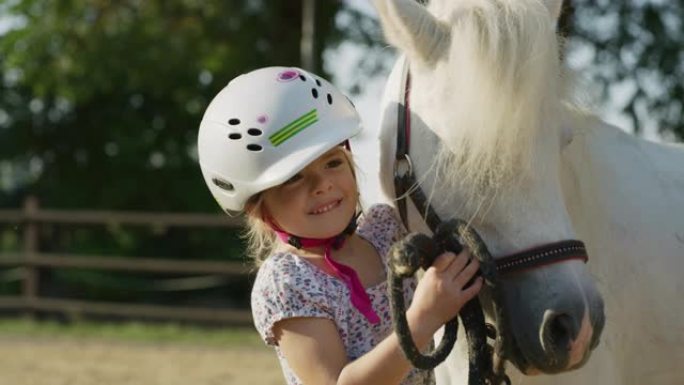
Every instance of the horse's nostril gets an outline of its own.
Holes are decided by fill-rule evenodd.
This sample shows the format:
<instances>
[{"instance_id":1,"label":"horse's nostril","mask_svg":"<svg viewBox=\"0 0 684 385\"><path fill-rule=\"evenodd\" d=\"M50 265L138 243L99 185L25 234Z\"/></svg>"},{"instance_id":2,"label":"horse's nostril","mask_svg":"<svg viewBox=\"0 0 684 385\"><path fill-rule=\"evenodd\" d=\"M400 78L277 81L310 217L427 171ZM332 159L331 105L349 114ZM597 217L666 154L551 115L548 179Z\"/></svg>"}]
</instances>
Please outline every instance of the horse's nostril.
<instances>
[{"instance_id":1,"label":"horse's nostril","mask_svg":"<svg viewBox=\"0 0 684 385\"><path fill-rule=\"evenodd\" d=\"M578 331L571 316L561 313L546 313L542 327L542 343L544 350L559 358L569 353L573 339L576 338Z\"/></svg>"},{"instance_id":2,"label":"horse's nostril","mask_svg":"<svg viewBox=\"0 0 684 385\"><path fill-rule=\"evenodd\" d=\"M569 350L571 341L571 331L572 323L570 317L566 315L559 315L550 322L549 329L549 336L553 345L558 349L565 349Z\"/></svg>"}]
</instances>

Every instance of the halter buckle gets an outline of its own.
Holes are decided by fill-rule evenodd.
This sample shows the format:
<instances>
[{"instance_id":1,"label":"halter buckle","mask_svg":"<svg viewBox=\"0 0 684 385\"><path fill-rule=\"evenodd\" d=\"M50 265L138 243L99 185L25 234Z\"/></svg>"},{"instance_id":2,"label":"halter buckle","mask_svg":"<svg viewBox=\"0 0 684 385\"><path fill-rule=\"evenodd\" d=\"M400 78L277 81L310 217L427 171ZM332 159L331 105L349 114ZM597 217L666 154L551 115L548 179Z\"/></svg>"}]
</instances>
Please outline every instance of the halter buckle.
<instances>
[{"instance_id":1,"label":"halter buckle","mask_svg":"<svg viewBox=\"0 0 684 385\"><path fill-rule=\"evenodd\" d=\"M400 179L413 174L413 167L411 159L408 154L403 154L403 158L396 158L394 166L394 175L395 179Z\"/></svg>"}]
</instances>

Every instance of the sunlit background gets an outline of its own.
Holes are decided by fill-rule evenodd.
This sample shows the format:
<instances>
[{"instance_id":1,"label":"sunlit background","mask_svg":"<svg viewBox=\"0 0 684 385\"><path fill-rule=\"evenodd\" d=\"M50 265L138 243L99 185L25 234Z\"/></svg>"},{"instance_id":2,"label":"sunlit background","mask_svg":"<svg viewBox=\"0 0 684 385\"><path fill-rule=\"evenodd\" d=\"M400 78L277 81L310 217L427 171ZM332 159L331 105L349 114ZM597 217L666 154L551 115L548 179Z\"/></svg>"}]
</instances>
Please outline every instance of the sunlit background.
<instances>
[{"instance_id":1,"label":"sunlit background","mask_svg":"<svg viewBox=\"0 0 684 385\"><path fill-rule=\"evenodd\" d=\"M272 65L303 66L328 78L352 97L367 128L353 144L366 204L379 200L377 152L373 131L379 124L384 83L397 53L384 42L371 2L363 0L334 1L194 0L125 0L110 2L87 0L0 0L0 356L0 384L186 384L275 384L283 382L273 352L262 344L250 326L249 291L254 272L239 235L240 219L223 215L201 180L195 147L198 123L208 102L232 77L255 68ZM601 117L631 133L656 141L681 141L684 136L684 82L684 6L681 1L638 0L625 2L568 0L559 28L564 37L564 59L577 76L579 97Z\"/></svg>"}]
</instances>

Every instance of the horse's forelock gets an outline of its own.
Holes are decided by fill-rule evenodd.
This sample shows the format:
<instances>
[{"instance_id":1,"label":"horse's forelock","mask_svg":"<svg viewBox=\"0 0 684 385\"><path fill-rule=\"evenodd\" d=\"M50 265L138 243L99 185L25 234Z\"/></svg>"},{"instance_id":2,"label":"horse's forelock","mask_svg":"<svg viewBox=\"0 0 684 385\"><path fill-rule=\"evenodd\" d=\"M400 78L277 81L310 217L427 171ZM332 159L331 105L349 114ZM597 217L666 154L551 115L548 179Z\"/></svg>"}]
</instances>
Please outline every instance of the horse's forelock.
<instances>
[{"instance_id":1,"label":"horse's forelock","mask_svg":"<svg viewBox=\"0 0 684 385\"><path fill-rule=\"evenodd\" d=\"M561 109L562 95L557 43L550 14L540 0L465 0L461 2L434 2L433 7L438 17L450 19L452 39L448 59L425 71L416 70L415 106L426 122L442 139L446 149L438 157L437 163L446 180L458 180L461 187L470 186L475 194L480 194L483 189L498 189L513 181L534 175L532 167L538 157L544 156L544 161L548 163L541 138L557 137L557 120ZM430 86L420 87L420 80L425 80ZM546 136L542 130L549 130ZM557 141L547 143L555 145Z\"/></svg>"}]
</instances>

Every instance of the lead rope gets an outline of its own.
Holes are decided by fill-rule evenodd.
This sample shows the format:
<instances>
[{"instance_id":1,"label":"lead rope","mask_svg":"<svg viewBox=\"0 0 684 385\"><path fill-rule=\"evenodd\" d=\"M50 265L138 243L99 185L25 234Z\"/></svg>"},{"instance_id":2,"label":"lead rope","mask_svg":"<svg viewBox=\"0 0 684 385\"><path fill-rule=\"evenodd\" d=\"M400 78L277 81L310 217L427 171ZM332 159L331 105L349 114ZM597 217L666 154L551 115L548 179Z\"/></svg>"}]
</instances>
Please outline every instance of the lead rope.
<instances>
[{"instance_id":1,"label":"lead rope","mask_svg":"<svg viewBox=\"0 0 684 385\"><path fill-rule=\"evenodd\" d=\"M419 268L427 268L444 249L457 253L462 249L461 243L465 244L481 264L481 274L492 291L494 308L499 331L504 331L505 316L503 310L496 305L501 302L501 295L496 284L496 264L479 236L463 221L454 219L439 225L433 238L419 233L412 233L393 245L390 251L390 270L389 281L391 294L390 298L394 325L401 346L407 357L415 367L425 370L431 370L444 360L451 350L456 340L458 325L457 317L461 318L465 331L468 344L469 374L468 385L489 385L510 384L510 380L505 373L505 356L503 348L506 337L502 332L494 336L494 347L487 344L487 328L480 303L477 298L470 301L462 308L460 313L446 324L440 345L431 353L425 356L419 352L412 339L405 315L405 307L402 288L402 280L413 275ZM492 352L496 353L497 363L492 363Z\"/></svg>"},{"instance_id":2,"label":"lead rope","mask_svg":"<svg viewBox=\"0 0 684 385\"><path fill-rule=\"evenodd\" d=\"M477 384L498 385L502 384L511 385L510 379L505 372L505 362L507 357L504 347L510 337L507 331L508 320L503 307L503 294L498 284L499 280L496 262L478 233L464 221L457 219L453 219L442 224L442 228L437 230L439 235L442 230L442 237L465 244L470 250L472 254L480 263L480 272L492 295L492 304L496 326L486 324L478 297L468 303L461 312L461 317L465 327L469 351L469 385ZM490 346L487 341L488 334L493 341L494 345ZM471 326L466 323L467 319Z\"/></svg>"},{"instance_id":3,"label":"lead rope","mask_svg":"<svg viewBox=\"0 0 684 385\"><path fill-rule=\"evenodd\" d=\"M479 236L465 222L458 220L451 220L441 233L444 240L442 249L457 253L463 250L458 237L470 248L474 256L480 261L482 274L486 284L493 289L497 327L490 333L496 344L490 348L487 343L487 327L478 297L464 305L459 315L463 323L468 342L469 378L469 385L488 385L511 384L505 373L504 336L496 334L496 330L506 330L503 311L497 307L495 303L501 303L501 295L496 285L496 268L494 260ZM405 307L401 279L413 276L419 267L428 268L437 255L430 238L424 235L415 234L393 246L390 252L390 265L388 278L391 308L394 326L402 349L408 358L415 367L431 370L444 360L452 349L457 337L458 315L444 325L444 333L440 344L432 355L424 356L420 353L413 342L405 316ZM441 226L440 218L428 203L415 181L409 152L411 132L410 105L411 78L407 59L404 59L399 97L401 102L397 107L397 130L395 156L394 183L398 209L404 224L408 230L407 200L409 195L423 216L426 222L436 235L441 232L435 230ZM494 367L491 352L496 352L497 362ZM420 250L426 248L425 252Z\"/></svg>"}]
</instances>

